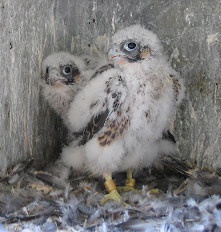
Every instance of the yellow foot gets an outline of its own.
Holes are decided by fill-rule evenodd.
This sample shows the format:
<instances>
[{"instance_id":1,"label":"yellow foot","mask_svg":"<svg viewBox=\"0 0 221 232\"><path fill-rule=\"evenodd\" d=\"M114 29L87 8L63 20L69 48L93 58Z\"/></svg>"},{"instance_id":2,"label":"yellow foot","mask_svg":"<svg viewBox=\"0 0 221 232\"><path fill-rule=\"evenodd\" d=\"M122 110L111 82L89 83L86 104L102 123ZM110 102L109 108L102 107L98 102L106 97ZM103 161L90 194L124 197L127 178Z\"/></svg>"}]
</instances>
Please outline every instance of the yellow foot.
<instances>
[{"instance_id":1,"label":"yellow foot","mask_svg":"<svg viewBox=\"0 0 221 232\"><path fill-rule=\"evenodd\" d=\"M121 186L117 187L117 190L120 192L125 192L132 191L137 193L141 193L141 191L134 188L135 184L135 179L132 178L132 173L130 176L129 174L125 182L125 186ZM128 173L130 171L129 169Z\"/></svg>"},{"instance_id":2,"label":"yellow foot","mask_svg":"<svg viewBox=\"0 0 221 232\"><path fill-rule=\"evenodd\" d=\"M126 186L118 186L117 189L119 192L125 192L132 191L137 193L141 193L143 191L135 189L133 186L128 186L124 185Z\"/></svg>"},{"instance_id":3,"label":"yellow foot","mask_svg":"<svg viewBox=\"0 0 221 232\"><path fill-rule=\"evenodd\" d=\"M110 200L113 200L119 203L121 203L122 199L120 195L116 189L113 190L108 194L105 195L104 198L101 199L101 204L103 204Z\"/></svg>"}]
</instances>

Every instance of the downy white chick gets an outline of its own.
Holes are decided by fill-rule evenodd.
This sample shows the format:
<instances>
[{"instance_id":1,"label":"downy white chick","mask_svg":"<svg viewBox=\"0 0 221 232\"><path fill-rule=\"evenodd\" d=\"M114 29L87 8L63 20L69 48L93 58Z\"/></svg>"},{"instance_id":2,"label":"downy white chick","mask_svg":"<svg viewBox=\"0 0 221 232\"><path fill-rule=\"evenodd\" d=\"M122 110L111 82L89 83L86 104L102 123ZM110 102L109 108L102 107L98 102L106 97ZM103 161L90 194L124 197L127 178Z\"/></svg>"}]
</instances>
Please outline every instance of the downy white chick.
<instances>
[{"instance_id":1,"label":"downy white chick","mask_svg":"<svg viewBox=\"0 0 221 232\"><path fill-rule=\"evenodd\" d=\"M98 66L105 63L105 61L94 57L86 56L74 56L69 53L65 52L59 52L50 55L43 61L42 66L42 79L45 81L41 84L43 88L43 95L50 105L55 111L63 120L64 124L69 128L69 124L67 118L67 113L69 109L70 103L73 99L78 90L84 86L87 82L89 77L95 72Z\"/></svg>"},{"instance_id":2,"label":"downy white chick","mask_svg":"<svg viewBox=\"0 0 221 232\"><path fill-rule=\"evenodd\" d=\"M109 199L113 199L120 202L121 198L112 177L112 172L127 171L127 179L125 183L125 190L134 189L135 181L132 176L132 170L146 166L151 166L164 148L166 153L174 151L174 139L168 130L173 116L179 104L184 96L184 87L179 75L172 68L163 54L161 43L154 33L138 25L133 25L117 32L112 39L112 47L108 54L108 58L114 63L114 67L110 67L105 71L93 76L84 88L78 92L70 106L68 117L72 129L79 138L63 150L61 158L65 164L71 166L75 169L85 169L90 170L93 174L102 175L105 179L105 186L108 193L102 201L103 203Z\"/></svg>"}]
</instances>

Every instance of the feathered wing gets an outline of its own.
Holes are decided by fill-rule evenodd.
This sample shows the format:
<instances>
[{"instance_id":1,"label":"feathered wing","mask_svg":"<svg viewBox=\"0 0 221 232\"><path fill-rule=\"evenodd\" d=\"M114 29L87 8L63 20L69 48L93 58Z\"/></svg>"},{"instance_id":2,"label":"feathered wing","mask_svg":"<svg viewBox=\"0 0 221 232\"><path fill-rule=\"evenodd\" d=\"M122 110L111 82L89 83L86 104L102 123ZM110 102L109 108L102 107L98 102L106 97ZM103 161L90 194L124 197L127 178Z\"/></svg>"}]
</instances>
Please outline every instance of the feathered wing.
<instances>
[{"instance_id":1,"label":"feathered wing","mask_svg":"<svg viewBox=\"0 0 221 232\"><path fill-rule=\"evenodd\" d=\"M72 133L77 137L81 137L79 143L79 145L83 145L87 143L89 140L93 138L93 137L104 125L109 113L109 111L107 108L105 111L95 116L93 116L87 125L83 130L76 132Z\"/></svg>"},{"instance_id":2,"label":"feathered wing","mask_svg":"<svg viewBox=\"0 0 221 232\"><path fill-rule=\"evenodd\" d=\"M174 128L174 123L176 115L176 113L175 112L170 121L170 123L169 128L163 132L161 143L160 141L161 152L166 154L175 153L176 149L175 148L176 140L175 138L171 132ZM169 74L169 75L173 83L173 89L175 96L176 106L179 106L184 98L185 94L185 88L184 81L177 72L174 71Z\"/></svg>"},{"instance_id":3,"label":"feathered wing","mask_svg":"<svg viewBox=\"0 0 221 232\"><path fill-rule=\"evenodd\" d=\"M104 101L106 97L104 92L105 86L105 80L100 78L96 78L88 83L85 87L78 92L73 101L70 105L70 108L68 114L68 118L71 126L71 130L77 132L75 131L80 131L84 129L90 121L92 117L94 117L102 112L106 110L106 106L104 105Z\"/></svg>"},{"instance_id":4,"label":"feathered wing","mask_svg":"<svg viewBox=\"0 0 221 232\"><path fill-rule=\"evenodd\" d=\"M76 137L80 137L80 145L84 145L88 141L104 127L105 123L109 124L118 117L120 121L119 114L120 101L122 102L125 98L126 94L126 90L123 79L117 74L110 71L106 71L94 78L88 83L84 89L77 94L74 100L71 104L68 116L71 125L71 129Z\"/></svg>"}]
</instances>

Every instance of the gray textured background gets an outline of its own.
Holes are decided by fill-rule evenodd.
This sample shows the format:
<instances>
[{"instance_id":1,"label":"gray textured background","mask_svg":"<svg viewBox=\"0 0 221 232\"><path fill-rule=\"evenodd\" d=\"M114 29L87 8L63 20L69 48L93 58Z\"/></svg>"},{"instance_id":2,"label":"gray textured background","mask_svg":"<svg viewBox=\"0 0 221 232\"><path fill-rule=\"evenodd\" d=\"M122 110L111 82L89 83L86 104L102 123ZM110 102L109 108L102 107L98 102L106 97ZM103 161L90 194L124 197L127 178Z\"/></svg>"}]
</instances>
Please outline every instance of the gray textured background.
<instances>
[{"instance_id":1,"label":"gray textured background","mask_svg":"<svg viewBox=\"0 0 221 232\"><path fill-rule=\"evenodd\" d=\"M47 105L41 97L38 83L42 58L54 51L65 50L74 52L100 55L108 48L112 34L118 29L131 24L140 23L158 34L163 43L166 52L175 69L179 71L186 81L187 95L176 120L176 136L179 146L181 159L187 159L201 167L208 167L214 169L221 167L221 136L220 132L221 116L220 56L221 48L220 42L221 38L221 0L215 0L120 0L111 1L107 0L28 0L0 0L0 53L1 57L0 64L1 75L0 96L1 105L0 116L0 161L1 173L3 173L8 165L13 164L20 160L35 157L42 165L50 158L58 154L66 132L61 128L61 122Z\"/></svg>"}]
</instances>

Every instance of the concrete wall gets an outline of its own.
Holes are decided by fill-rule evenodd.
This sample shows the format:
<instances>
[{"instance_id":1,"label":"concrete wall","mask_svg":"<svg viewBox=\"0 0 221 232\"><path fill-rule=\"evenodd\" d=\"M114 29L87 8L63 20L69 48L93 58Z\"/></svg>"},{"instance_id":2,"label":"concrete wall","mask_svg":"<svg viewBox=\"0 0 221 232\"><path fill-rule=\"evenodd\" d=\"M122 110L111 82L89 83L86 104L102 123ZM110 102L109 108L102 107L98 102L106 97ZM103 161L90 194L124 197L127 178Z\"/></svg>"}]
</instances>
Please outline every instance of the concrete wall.
<instances>
[{"instance_id":1,"label":"concrete wall","mask_svg":"<svg viewBox=\"0 0 221 232\"><path fill-rule=\"evenodd\" d=\"M220 132L221 116L220 56L221 48L220 42L221 38L221 0L181 0L117 0L113 1L103 0L83 0L79 1L69 0L29 0L0 0L0 36L1 72L0 99L2 104L0 114L0 165L3 171L8 164L14 163L18 160L31 156L41 158L52 156L58 152L65 133L60 126L60 122L40 96L37 81L40 74L40 66L42 58L53 51L64 50L72 51L76 53L83 53L101 55L109 46L111 36L118 29L136 23L140 23L158 34L163 43L166 52L175 69L177 69L186 80L187 96L177 117L176 124L176 135L182 159L187 159L201 167L207 167L215 169L221 167L221 136ZM55 125L59 126L59 130L55 129Z\"/></svg>"},{"instance_id":2,"label":"concrete wall","mask_svg":"<svg viewBox=\"0 0 221 232\"><path fill-rule=\"evenodd\" d=\"M61 121L57 118L52 110L46 104L39 93L39 87L38 82L41 71L41 65L42 57L56 50L67 48L70 43L68 40L67 27L62 25L56 17L57 1L13 0L0 0L0 77L0 103L0 173L4 173L8 165L13 164L23 159L36 158L36 163L44 165L47 160L52 156L58 154L64 137L65 132L61 127Z\"/></svg>"}]
</instances>

